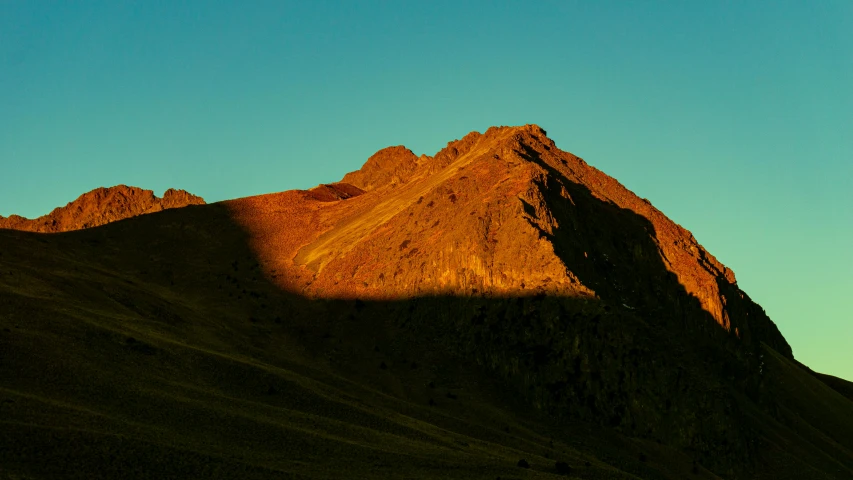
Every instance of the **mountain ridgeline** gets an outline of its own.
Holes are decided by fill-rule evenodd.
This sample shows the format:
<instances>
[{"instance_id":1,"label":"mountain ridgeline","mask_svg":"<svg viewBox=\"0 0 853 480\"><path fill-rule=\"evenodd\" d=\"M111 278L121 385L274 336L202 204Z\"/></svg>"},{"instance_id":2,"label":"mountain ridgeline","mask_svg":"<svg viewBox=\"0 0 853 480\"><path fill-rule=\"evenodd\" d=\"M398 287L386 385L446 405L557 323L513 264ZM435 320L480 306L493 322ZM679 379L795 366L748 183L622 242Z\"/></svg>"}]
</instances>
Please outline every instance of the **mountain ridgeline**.
<instances>
[{"instance_id":1,"label":"mountain ridgeline","mask_svg":"<svg viewBox=\"0 0 853 480\"><path fill-rule=\"evenodd\" d=\"M5 218L0 215L0 228L47 233L62 232L94 227L139 215L161 211L167 209L184 207L190 205L205 205L204 200L183 190L167 189L162 198L156 196L153 191L122 185L112 187L95 189L82 195L64 207L58 207L48 214L34 219L29 219L16 215Z\"/></svg>"},{"instance_id":2,"label":"mountain ridgeline","mask_svg":"<svg viewBox=\"0 0 853 480\"><path fill-rule=\"evenodd\" d=\"M53 235L0 230L0 320L7 326L0 338L4 359L0 404L8 428L0 436L0 461L17 474L48 478L56 472L36 459L73 460L90 477L124 475L140 464L146 474L266 478L345 478L354 471L362 478L487 478L570 473L580 478L853 478L853 405L850 382L814 373L795 361L790 346L761 307L737 286L734 273L655 207L581 159L558 148L537 125L474 131L432 156L418 155L401 146L382 149L338 183L141 216L102 227ZM98 222L74 218L73 211L61 225L92 226ZM115 436L138 439L126 450L116 447ZM71 442L58 447L56 435Z\"/></svg>"}]
</instances>

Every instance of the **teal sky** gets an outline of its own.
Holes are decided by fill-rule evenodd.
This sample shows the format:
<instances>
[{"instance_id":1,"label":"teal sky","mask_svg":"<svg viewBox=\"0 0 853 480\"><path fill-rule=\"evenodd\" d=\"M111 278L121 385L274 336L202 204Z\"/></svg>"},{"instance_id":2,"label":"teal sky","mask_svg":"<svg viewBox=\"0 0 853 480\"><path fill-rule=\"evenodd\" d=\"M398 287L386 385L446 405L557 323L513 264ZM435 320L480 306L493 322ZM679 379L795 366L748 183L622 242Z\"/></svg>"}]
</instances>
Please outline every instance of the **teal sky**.
<instances>
[{"instance_id":1,"label":"teal sky","mask_svg":"<svg viewBox=\"0 0 853 480\"><path fill-rule=\"evenodd\" d=\"M335 182L381 147L404 144L417 153L433 154L451 140L492 125L540 124L562 149L573 152L614 177L694 233L700 243L736 272L741 287L766 309L792 345L796 357L814 369L853 380L853 30L853 1L591 1L485 2L157 1L47 2L0 0L0 214L42 215L93 188L124 183L150 189L183 188L213 201Z\"/></svg>"}]
</instances>

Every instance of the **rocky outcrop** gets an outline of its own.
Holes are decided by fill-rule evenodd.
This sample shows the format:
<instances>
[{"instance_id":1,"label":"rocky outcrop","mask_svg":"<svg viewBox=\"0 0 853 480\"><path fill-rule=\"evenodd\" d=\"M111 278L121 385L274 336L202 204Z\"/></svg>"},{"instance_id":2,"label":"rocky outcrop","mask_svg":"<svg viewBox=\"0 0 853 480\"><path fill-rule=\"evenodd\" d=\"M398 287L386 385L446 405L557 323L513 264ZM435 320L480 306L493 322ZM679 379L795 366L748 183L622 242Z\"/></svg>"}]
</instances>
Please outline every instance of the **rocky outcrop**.
<instances>
[{"instance_id":1,"label":"rocky outcrop","mask_svg":"<svg viewBox=\"0 0 853 480\"><path fill-rule=\"evenodd\" d=\"M410 150L402 146L383 148L370 157L360 170L346 174L341 182L353 185L363 190L369 191L382 186L406 182L417 167L417 156Z\"/></svg>"},{"instance_id":2,"label":"rocky outcrop","mask_svg":"<svg viewBox=\"0 0 853 480\"><path fill-rule=\"evenodd\" d=\"M330 202L348 199L363 194L365 191L348 183L340 182L331 184L322 184L307 191L308 196L312 199L324 202Z\"/></svg>"},{"instance_id":3,"label":"rocky outcrop","mask_svg":"<svg viewBox=\"0 0 853 480\"><path fill-rule=\"evenodd\" d=\"M305 204L290 205L296 217L308 217L317 209L310 201L336 202L321 209L319 217L299 223L315 226L304 232L303 242L297 245L292 229L276 233L276 226L259 224L257 211L244 217L249 230L265 230L260 237L281 236L275 243L258 247L282 271L290 271L288 287L307 294L328 297L382 299L441 294L489 295L548 294L597 297L624 309L667 309L681 317L689 316L683 294L697 302L721 329L749 342L755 333L788 357L791 351L765 313L738 288L734 273L703 248L689 231L673 222L651 204L578 157L557 148L540 127L529 125L521 127L494 127L482 134L473 132L451 143L434 156L417 156L405 147L388 147L371 156L360 170L347 174L339 184L322 185L310 191ZM238 211L242 209L239 201L231 205Z\"/></svg>"},{"instance_id":4,"label":"rocky outcrop","mask_svg":"<svg viewBox=\"0 0 853 480\"><path fill-rule=\"evenodd\" d=\"M82 195L64 207L55 208L51 213L31 220L15 215L6 218L0 217L0 228L46 233L53 233L84 229L98 226L139 215L192 205L200 205L205 203L202 198L182 190L170 189L165 192L162 198L155 196L153 191L122 185L96 189Z\"/></svg>"}]
</instances>

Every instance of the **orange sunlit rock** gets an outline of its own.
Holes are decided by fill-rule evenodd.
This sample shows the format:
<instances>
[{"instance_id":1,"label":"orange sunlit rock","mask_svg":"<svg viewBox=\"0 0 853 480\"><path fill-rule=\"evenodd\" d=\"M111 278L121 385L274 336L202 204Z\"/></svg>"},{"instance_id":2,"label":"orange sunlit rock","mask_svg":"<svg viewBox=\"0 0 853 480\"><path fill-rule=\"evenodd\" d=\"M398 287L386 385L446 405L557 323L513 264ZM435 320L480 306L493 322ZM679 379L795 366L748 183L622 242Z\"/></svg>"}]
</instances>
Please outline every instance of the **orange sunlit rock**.
<instances>
[{"instance_id":1,"label":"orange sunlit rock","mask_svg":"<svg viewBox=\"0 0 853 480\"><path fill-rule=\"evenodd\" d=\"M48 214L31 220L14 214L7 218L0 217L0 228L47 233L56 233L94 227L139 215L192 205L200 205L205 203L202 198L182 190L168 189L161 198L155 196L152 190L145 190L137 187L119 186L95 189L82 195L64 207L58 207Z\"/></svg>"},{"instance_id":2,"label":"orange sunlit rock","mask_svg":"<svg viewBox=\"0 0 853 480\"><path fill-rule=\"evenodd\" d=\"M726 330L740 324L739 335L747 335L746 310L757 308L736 285L734 274L698 243L692 234L616 181L572 154L559 149L539 126L528 125L520 127L492 127L483 134L473 132L432 156L417 156L404 147L389 147L374 154L360 170L345 175L341 183L320 186L307 191L291 191L226 202L236 219L249 233L258 256L282 287L313 297L336 298L391 299L445 293L490 296L551 294L598 297L625 309L682 308L668 303L667 276L671 276Z\"/></svg>"}]
</instances>

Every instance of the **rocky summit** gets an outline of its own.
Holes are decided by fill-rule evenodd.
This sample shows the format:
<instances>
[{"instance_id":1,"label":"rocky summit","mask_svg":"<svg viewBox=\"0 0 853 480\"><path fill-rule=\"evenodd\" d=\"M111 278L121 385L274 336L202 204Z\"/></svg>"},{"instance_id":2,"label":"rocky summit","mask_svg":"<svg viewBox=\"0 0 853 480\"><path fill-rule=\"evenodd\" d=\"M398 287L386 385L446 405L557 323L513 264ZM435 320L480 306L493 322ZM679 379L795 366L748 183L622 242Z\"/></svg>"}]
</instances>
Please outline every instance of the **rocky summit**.
<instances>
[{"instance_id":1,"label":"rocky summit","mask_svg":"<svg viewBox=\"0 0 853 480\"><path fill-rule=\"evenodd\" d=\"M53 233L77 230L94 227L139 215L161 211L167 209L184 207L190 205L205 205L204 199L182 190L170 189L166 190L162 198L157 197L153 191L122 185L107 188L101 187L84 194L64 207L58 207L48 214L34 219L29 219L16 215L5 218L0 215L0 228L47 233Z\"/></svg>"},{"instance_id":2,"label":"rocky summit","mask_svg":"<svg viewBox=\"0 0 853 480\"><path fill-rule=\"evenodd\" d=\"M570 153L559 150L539 126L498 127L454 141L433 157L416 155L401 145L380 150L359 170L345 175L341 182L302 192L288 192L232 201L226 204L255 240L253 244L267 267L286 274L279 275L281 286L311 296L329 298L388 299L447 294L472 296L549 295L599 299L618 309L645 316L663 313L698 329L720 329L748 344L763 341L790 358L790 348L765 313L737 286L734 273L703 248L691 233L610 177ZM697 319L688 320L694 313L713 320L714 328ZM695 313L689 304L699 302ZM276 214L286 208L287 216Z\"/></svg>"},{"instance_id":3,"label":"rocky summit","mask_svg":"<svg viewBox=\"0 0 853 480\"><path fill-rule=\"evenodd\" d=\"M778 328L738 285L734 273L649 202L579 158L558 148L541 127L525 125L469 133L432 156L418 155L403 146L384 148L338 182L187 208L169 208L202 201L184 192L173 203L137 189L92 191L84 209L70 204L37 231L83 230L56 235L0 230L0 465L21 478L56 478L72 468L79 478L219 477L226 478L524 478L566 475L589 479L778 478L853 478L853 383L812 371L800 364Z\"/></svg>"}]
</instances>

